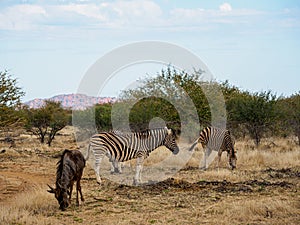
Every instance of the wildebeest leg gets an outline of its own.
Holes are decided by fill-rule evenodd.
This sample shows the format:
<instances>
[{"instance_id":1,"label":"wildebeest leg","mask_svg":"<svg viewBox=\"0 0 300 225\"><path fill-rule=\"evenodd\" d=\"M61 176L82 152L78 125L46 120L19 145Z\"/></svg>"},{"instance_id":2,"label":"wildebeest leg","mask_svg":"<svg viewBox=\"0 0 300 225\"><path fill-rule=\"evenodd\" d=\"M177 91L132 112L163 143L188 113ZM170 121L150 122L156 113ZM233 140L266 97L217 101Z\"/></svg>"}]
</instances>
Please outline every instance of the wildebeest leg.
<instances>
[{"instance_id":1,"label":"wildebeest leg","mask_svg":"<svg viewBox=\"0 0 300 225\"><path fill-rule=\"evenodd\" d=\"M80 180L77 181L77 187L76 185L77 191L77 202L78 200L78 191L79 191L82 203L83 201L84 203L84 198L82 194ZM79 206L79 203L78 204Z\"/></svg>"},{"instance_id":2,"label":"wildebeest leg","mask_svg":"<svg viewBox=\"0 0 300 225\"><path fill-rule=\"evenodd\" d=\"M77 180L76 187L76 206L79 206L78 191L79 193L80 185L80 180Z\"/></svg>"},{"instance_id":3,"label":"wildebeest leg","mask_svg":"<svg viewBox=\"0 0 300 225\"><path fill-rule=\"evenodd\" d=\"M69 198L70 203L71 205L71 199L73 188L74 181L71 181L70 184Z\"/></svg>"}]
</instances>

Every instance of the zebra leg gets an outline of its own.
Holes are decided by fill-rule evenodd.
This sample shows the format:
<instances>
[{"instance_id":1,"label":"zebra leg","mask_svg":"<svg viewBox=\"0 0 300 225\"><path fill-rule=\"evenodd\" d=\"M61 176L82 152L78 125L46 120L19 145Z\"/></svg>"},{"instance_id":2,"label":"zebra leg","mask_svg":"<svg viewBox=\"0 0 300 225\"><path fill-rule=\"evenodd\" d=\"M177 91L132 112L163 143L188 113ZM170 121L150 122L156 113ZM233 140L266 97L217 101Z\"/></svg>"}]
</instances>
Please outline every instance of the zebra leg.
<instances>
[{"instance_id":1,"label":"zebra leg","mask_svg":"<svg viewBox=\"0 0 300 225\"><path fill-rule=\"evenodd\" d=\"M228 168L231 169L232 169L230 161L231 161L230 153L228 152L227 153Z\"/></svg>"},{"instance_id":2,"label":"zebra leg","mask_svg":"<svg viewBox=\"0 0 300 225\"><path fill-rule=\"evenodd\" d=\"M120 163L116 160L111 160L111 171L112 175L114 173L122 173L121 164L122 163Z\"/></svg>"},{"instance_id":3,"label":"zebra leg","mask_svg":"<svg viewBox=\"0 0 300 225\"><path fill-rule=\"evenodd\" d=\"M143 157L138 157L137 160L136 173L134 179L133 185L138 185L142 183L141 179L141 175L143 160L144 160Z\"/></svg>"},{"instance_id":4,"label":"zebra leg","mask_svg":"<svg viewBox=\"0 0 300 225\"><path fill-rule=\"evenodd\" d=\"M95 165L94 170L96 175L96 179L98 184L101 185L100 169L100 165L103 157L103 155L101 155L95 159Z\"/></svg>"},{"instance_id":5,"label":"zebra leg","mask_svg":"<svg viewBox=\"0 0 300 225\"><path fill-rule=\"evenodd\" d=\"M117 173L117 168L118 162L114 159L110 158L110 160L109 160L111 163L111 170L110 168L111 174Z\"/></svg>"},{"instance_id":6,"label":"zebra leg","mask_svg":"<svg viewBox=\"0 0 300 225\"><path fill-rule=\"evenodd\" d=\"M110 171L112 175L115 171L115 165L113 164L115 164L113 160L110 160L111 164L111 168Z\"/></svg>"},{"instance_id":7,"label":"zebra leg","mask_svg":"<svg viewBox=\"0 0 300 225\"><path fill-rule=\"evenodd\" d=\"M203 158L202 163L202 165L200 160L199 169L204 170L205 170L206 160L206 148L204 148L203 151Z\"/></svg>"},{"instance_id":8,"label":"zebra leg","mask_svg":"<svg viewBox=\"0 0 300 225\"><path fill-rule=\"evenodd\" d=\"M111 168L110 170L111 174L118 173L117 166L118 168L118 163L116 159L112 158L111 154L110 154L108 151L106 155L109 159L110 164L111 162Z\"/></svg>"},{"instance_id":9,"label":"zebra leg","mask_svg":"<svg viewBox=\"0 0 300 225\"><path fill-rule=\"evenodd\" d=\"M203 165L199 168L205 170L208 168L207 162L207 159L210 155L212 150L210 148L206 147L204 150Z\"/></svg>"},{"instance_id":10,"label":"zebra leg","mask_svg":"<svg viewBox=\"0 0 300 225\"><path fill-rule=\"evenodd\" d=\"M116 162L115 167L115 171L116 173L120 173L121 174L122 173L122 169L121 164L123 163L120 162Z\"/></svg>"},{"instance_id":11,"label":"zebra leg","mask_svg":"<svg viewBox=\"0 0 300 225\"><path fill-rule=\"evenodd\" d=\"M219 170L221 159L222 152L221 148L218 152L218 161L217 166L218 170Z\"/></svg>"}]
</instances>

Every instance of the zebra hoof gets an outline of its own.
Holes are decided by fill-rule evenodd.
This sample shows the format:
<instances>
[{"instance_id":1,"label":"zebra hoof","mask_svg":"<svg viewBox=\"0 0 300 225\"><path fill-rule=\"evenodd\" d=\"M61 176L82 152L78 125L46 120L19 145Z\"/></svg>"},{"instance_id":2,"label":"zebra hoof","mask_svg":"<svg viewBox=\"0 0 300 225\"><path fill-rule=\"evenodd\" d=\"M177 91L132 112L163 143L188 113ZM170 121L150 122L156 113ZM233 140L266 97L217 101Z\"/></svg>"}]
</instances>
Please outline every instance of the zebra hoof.
<instances>
[{"instance_id":1,"label":"zebra hoof","mask_svg":"<svg viewBox=\"0 0 300 225\"><path fill-rule=\"evenodd\" d=\"M101 181L97 181L97 184L101 186L102 181L101 183Z\"/></svg>"},{"instance_id":2,"label":"zebra hoof","mask_svg":"<svg viewBox=\"0 0 300 225\"><path fill-rule=\"evenodd\" d=\"M135 179L133 181L133 186L138 186L142 183L141 182Z\"/></svg>"},{"instance_id":3,"label":"zebra hoof","mask_svg":"<svg viewBox=\"0 0 300 225\"><path fill-rule=\"evenodd\" d=\"M115 169L114 172L116 174L121 174L123 172L119 169Z\"/></svg>"}]
</instances>

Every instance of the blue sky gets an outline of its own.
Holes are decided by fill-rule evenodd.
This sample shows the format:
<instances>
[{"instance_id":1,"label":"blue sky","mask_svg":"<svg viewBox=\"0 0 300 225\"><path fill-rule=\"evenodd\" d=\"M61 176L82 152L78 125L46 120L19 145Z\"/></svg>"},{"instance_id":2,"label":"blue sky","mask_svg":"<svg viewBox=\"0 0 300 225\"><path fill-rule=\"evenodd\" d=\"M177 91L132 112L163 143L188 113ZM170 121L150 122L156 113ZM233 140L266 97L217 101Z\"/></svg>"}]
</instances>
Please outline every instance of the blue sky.
<instances>
[{"instance_id":1,"label":"blue sky","mask_svg":"<svg viewBox=\"0 0 300 225\"><path fill-rule=\"evenodd\" d=\"M134 42L150 40L169 42L183 47L193 52L206 64L217 80L222 81L227 80L231 83L245 90L254 91L271 90L278 95L290 95L299 91L300 73L300 1L265 1L200 1L142 0L120 1L80 0L76 1L58 0L53 1L29 0L0 0L0 70L8 70L14 77L18 78L19 84L26 93L24 101L36 98L45 98L64 93L76 93L78 85L86 72L93 63L102 56L117 47ZM115 95L129 83L146 74L152 74L160 68L156 65L151 68L147 67L125 70L113 79L101 95Z\"/></svg>"}]
</instances>

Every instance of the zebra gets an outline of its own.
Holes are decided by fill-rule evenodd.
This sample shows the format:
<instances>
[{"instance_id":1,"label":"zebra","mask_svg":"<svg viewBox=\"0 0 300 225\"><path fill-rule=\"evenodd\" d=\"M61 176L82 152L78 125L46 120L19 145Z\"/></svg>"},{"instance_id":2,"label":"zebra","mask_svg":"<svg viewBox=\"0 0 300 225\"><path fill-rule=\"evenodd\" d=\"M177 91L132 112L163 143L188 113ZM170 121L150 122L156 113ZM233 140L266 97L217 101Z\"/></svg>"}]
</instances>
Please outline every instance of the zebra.
<instances>
[{"instance_id":1,"label":"zebra","mask_svg":"<svg viewBox=\"0 0 300 225\"><path fill-rule=\"evenodd\" d=\"M133 183L135 185L141 184L141 175L142 167L144 159L148 157L150 153L158 147L163 145L167 147L174 155L178 154L179 150L175 139L175 135L172 129L164 128L150 129L140 132L128 133L124 133L116 131L108 132L103 132L96 134L91 137L85 158L87 161L91 150L95 157L95 162L94 169L96 176L97 183L101 185L100 170L100 165L102 160L105 155L109 157L115 169L117 168L118 162L122 162L137 158L136 172Z\"/></svg>"},{"instance_id":2,"label":"zebra","mask_svg":"<svg viewBox=\"0 0 300 225\"><path fill-rule=\"evenodd\" d=\"M220 164L221 156L223 151L226 151L228 156L229 164L232 170L236 168L236 163L237 159L234 148L234 143L231 138L231 136L229 130L222 129L215 127L206 127L201 131L198 139L194 142L190 148L190 152L197 144L197 147L195 148L199 148L200 143L201 144L203 149L204 149L204 156L202 168L205 170L208 166L206 161L208 156L211 154L212 150L217 151L218 151L218 169Z\"/></svg>"}]
</instances>

